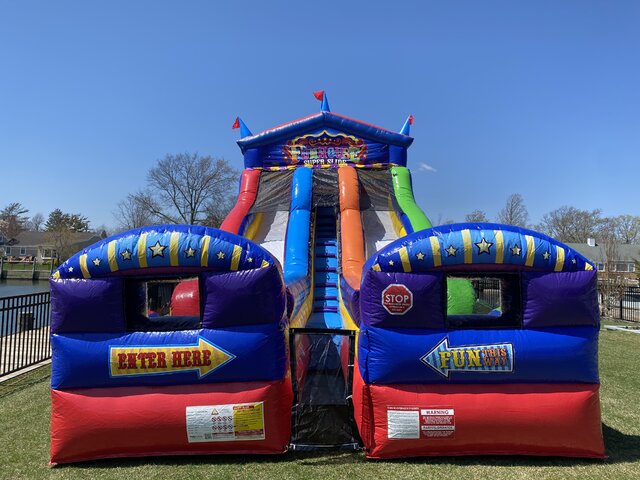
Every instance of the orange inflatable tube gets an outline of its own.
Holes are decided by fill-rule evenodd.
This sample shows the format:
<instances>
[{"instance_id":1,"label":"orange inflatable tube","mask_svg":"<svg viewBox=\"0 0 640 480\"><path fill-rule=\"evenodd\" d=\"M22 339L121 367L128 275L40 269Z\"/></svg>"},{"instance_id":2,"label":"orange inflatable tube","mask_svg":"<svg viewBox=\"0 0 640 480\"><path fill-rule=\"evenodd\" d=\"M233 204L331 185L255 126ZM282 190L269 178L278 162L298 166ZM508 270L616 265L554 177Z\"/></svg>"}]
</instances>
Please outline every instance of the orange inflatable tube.
<instances>
[{"instance_id":1,"label":"orange inflatable tube","mask_svg":"<svg viewBox=\"0 0 640 480\"><path fill-rule=\"evenodd\" d=\"M360 210L359 193L359 183L356 170L352 167L340 167L338 171L339 194L341 238L341 258L342 274L350 286L355 289L359 289L363 265L365 261L364 254L364 242Z\"/></svg>"}]
</instances>

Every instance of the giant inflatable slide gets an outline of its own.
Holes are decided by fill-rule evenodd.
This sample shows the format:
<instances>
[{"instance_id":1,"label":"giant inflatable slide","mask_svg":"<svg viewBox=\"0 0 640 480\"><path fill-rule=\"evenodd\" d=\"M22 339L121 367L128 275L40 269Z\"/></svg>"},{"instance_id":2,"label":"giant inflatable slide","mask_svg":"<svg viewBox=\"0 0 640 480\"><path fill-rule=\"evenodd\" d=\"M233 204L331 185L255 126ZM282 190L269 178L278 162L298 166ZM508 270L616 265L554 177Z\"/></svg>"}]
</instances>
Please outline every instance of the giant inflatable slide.
<instances>
[{"instance_id":1,"label":"giant inflatable slide","mask_svg":"<svg viewBox=\"0 0 640 480\"><path fill-rule=\"evenodd\" d=\"M407 158L411 116L397 133L330 112L326 96L320 92L321 112L253 135L238 118L244 164L237 203L219 229L185 225L146 226L107 238L70 257L52 276L52 385L51 460L52 464L124 456L208 454L273 454L322 448L363 449L369 458L445 455L513 454L588 457L604 456L600 418L597 350L599 323L595 267L577 252L543 234L506 225L466 223L434 227L415 202Z\"/></svg>"}]
</instances>

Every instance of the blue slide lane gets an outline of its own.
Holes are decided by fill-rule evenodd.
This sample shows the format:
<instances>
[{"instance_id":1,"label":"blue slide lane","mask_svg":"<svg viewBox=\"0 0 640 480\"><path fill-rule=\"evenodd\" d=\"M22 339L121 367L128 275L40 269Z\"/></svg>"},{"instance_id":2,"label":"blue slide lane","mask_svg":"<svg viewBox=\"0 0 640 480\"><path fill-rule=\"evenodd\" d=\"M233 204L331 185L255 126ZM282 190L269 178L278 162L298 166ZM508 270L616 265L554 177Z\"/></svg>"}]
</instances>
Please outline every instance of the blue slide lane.
<instances>
[{"instance_id":1,"label":"blue slide lane","mask_svg":"<svg viewBox=\"0 0 640 480\"><path fill-rule=\"evenodd\" d=\"M495 330L443 330L387 329L363 326L359 334L358 357L359 368L366 383L391 384L494 383L598 383L597 351L598 347L598 327L563 327L532 330L513 329Z\"/></svg>"}]
</instances>

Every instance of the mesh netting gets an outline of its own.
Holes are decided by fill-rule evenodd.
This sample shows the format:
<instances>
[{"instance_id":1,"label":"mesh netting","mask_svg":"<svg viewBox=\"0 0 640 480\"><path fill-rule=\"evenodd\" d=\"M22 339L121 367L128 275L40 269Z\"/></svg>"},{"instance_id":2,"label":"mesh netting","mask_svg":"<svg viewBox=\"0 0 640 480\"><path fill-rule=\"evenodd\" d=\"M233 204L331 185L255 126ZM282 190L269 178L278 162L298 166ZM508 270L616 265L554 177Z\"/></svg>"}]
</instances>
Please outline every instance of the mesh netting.
<instances>
[{"instance_id":1,"label":"mesh netting","mask_svg":"<svg viewBox=\"0 0 640 480\"><path fill-rule=\"evenodd\" d=\"M337 169L317 169L313 171L313 207L332 207L338 205L338 173Z\"/></svg>"},{"instance_id":2,"label":"mesh netting","mask_svg":"<svg viewBox=\"0 0 640 480\"><path fill-rule=\"evenodd\" d=\"M260 176L260 180L256 199L249 213L265 212L288 211L290 207L291 197L291 187L293 175L293 170L286 170L284 171L263 171Z\"/></svg>"},{"instance_id":3,"label":"mesh netting","mask_svg":"<svg viewBox=\"0 0 640 480\"><path fill-rule=\"evenodd\" d=\"M395 200L392 182L391 173L390 169L376 170L357 169L357 173L360 184L360 207L362 212L371 209L380 211L381 210L389 211L394 209L394 204Z\"/></svg>"}]
</instances>

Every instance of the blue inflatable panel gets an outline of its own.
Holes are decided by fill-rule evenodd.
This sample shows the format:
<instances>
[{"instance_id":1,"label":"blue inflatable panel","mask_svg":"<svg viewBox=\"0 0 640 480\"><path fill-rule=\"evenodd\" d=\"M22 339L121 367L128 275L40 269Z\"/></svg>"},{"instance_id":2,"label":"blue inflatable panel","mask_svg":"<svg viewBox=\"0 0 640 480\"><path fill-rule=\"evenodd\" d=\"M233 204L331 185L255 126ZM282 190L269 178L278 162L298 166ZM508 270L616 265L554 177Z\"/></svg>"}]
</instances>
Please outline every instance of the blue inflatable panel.
<instances>
[{"instance_id":1,"label":"blue inflatable panel","mask_svg":"<svg viewBox=\"0 0 640 480\"><path fill-rule=\"evenodd\" d=\"M125 334L99 333L52 335L52 388L57 389L100 387L171 385L228 382L271 381L283 378L287 368L284 334L276 323L252 326L241 326L215 329L202 329L167 332L134 332Z\"/></svg>"},{"instance_id":2,"label":"blue inflatable panel","mask_svg":"<svg viewBox=\"0 0 640 480\"><path fill-rule=\"evenodd\" d=\"M363 326L359 334L358 361L361 374L366 383L387 384L495 383L598 383L597 349L598 345L598 327L559 327L535 330L441 330L385 329Z\"/></svg>"}]
</instances>

